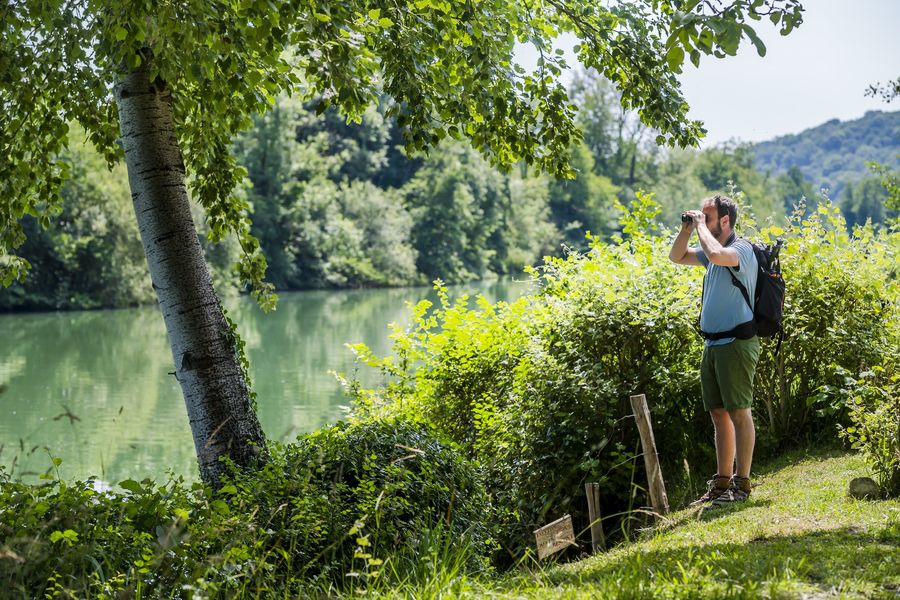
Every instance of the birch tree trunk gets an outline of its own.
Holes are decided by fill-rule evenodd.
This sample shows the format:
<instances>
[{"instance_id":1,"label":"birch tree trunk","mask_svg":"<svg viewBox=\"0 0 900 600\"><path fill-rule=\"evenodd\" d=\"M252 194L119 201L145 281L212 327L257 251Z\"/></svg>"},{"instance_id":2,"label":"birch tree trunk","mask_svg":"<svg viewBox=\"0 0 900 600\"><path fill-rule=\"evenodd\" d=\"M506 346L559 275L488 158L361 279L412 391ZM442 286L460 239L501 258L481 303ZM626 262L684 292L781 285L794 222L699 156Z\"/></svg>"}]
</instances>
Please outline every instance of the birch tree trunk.
<instances>
[{"instance_id":1,"label":"birch tree trunk","mask_svg":"<svg viewBox=\"0 0 900 600\"><path fill-rule=\"evenodd\" d=\"M201 478L215 486L224 470L219 457L227 456L239 466L248 467L257 463L265 453L265 438L250 400L248 385L243 374L230 330L215 292L191 214L185 182L185 167L174 129L171 92L162 84L149 82L149 70L147 64L127 74L115 91L132 199L153 286L163 315L175 365L175 375L182 389L198 458Z\"/></svg>"}]
</instances>

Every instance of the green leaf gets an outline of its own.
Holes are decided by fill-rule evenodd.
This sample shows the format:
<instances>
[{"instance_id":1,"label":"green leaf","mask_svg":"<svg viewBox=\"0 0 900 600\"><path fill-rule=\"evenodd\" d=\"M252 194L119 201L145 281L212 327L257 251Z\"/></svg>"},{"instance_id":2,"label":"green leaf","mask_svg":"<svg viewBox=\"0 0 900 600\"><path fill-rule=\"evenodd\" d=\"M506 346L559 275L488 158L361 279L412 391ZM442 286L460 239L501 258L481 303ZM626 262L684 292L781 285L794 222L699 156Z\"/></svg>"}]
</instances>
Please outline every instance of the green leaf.
<instances>
[{"instance_id":1,"label":"green leaf","mask_svg":"<svg viewBox=\"0 0 900 600\"><path fill-rule=\"evenodd\" d=\"M316 12L314 15L317 20L321 22L325 22L326 23L331 21L331 17L329 15L321 13Z\"/></svg>"},{"instance_id":2,"label":"green leaf","mask_svg":"<svg viewBox=\"0 0 900 600\"><path fill-rule=\"evenodd\" d=\"M142 60L141 56L137 53L132 53L126 57L126 64L129 69L134 69L138 68L141 64Z\"/></svg>"},{"instance_id":3,"label":"green leaf","mask_svg":"<svg viewBox=\"0 0 900 600\"><path fill-rule=\"evenodd\" d=\"M67 544L70 545L78 541L78 534L74 530L68 529L64 531L56 531L52 532L49 538L52 543L63 541Z\"/></svg>"},{"instance_id":4,"label":"green leaf","mask_svg":"<svg viewBox=\"0 0 900 600\"><path fill-rule=\"evenodd\" d=\"M120 25L118 25L113 30L114 39L120 42L126 39L128 33L126 29Z\"/></svg>"},{"instance_id":5,"label":"green leaf","mask_svg":"<svg viewBox=\"0 0 900 600\"><path fill-rule=\"evenodd\" d=\"M368 15L370 19L374 21L379 19L380 17L380 10L379 8L375 8L368 11Z\"/></svg>"},{"instance_id":6,"label":"green leaf","mask_svg":"<svg viewBox=\"0 0 900 600\"><path fill-rule=\"evenodd\" d=\"M210 503L211 507L219 514L225 516L230 515L230 509L228 505L224 502L220 500L215 500Z\"/></svg>"},{"instance_id":7,"label":"green leaf","mask_svg":"<svg viewBox=\"0 0 900 600\"><path fill-rule=\"evenodd\" d=\"M132 479L129 479L119 482L119 486L128 491L135 493L141 493L143 490L142 486L136 481Z\"/></svg>"},{"instance_id":8,"label":"green leaf","mask_svg":"<svg viewBox=\"0 0 900 600\"><path fill-rule=\"evenodd\" d=\"M766 47L762 40L758 36L755 31L752 27L748 25L744 25L744 31L750 39L756 48L757 52L760 57L764 57L766 54Z\"/></svg>"},{"instance_id":9,"label":"green leaf","mask_svg":"<svg viewBox=\"0 0 900 600\"><path fill-rule=\"evenodd\" d=\"M667 63L670 69L676 72L680 72L684 57L684 50L679 46L673 46L667 53L666 57Z\"/></svg>"},{"instance_id":10,"label":"green leaf","mask_svg":"<svg viewBox=\"0 0 900 600\"><path fill-rule=\"evenodd\" d=\"M385 28L391 27L393 25L393 21L387 18L380 18L379 23L380 27Z\"/></svg>"}]
</instances>

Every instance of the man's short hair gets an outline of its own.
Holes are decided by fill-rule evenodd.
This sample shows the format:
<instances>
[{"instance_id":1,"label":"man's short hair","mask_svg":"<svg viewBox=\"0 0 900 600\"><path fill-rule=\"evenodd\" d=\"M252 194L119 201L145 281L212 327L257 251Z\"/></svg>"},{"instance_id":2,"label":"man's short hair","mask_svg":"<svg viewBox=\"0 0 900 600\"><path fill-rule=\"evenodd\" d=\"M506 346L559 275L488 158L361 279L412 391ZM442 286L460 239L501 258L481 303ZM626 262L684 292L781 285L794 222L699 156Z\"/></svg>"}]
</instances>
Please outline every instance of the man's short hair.
<instances>
[{"instance_id":1,"label":"man's short hair","mask_svg":"<svg viewBox=\"0 0 900 600\"><path fill-rule=\"evenodd\" d=\"M731 198L720 194L716 194L703 200L701 206L713 205L716 207L717 213L719 219L727 215L729 216L729 224L733 230L737 221L737 206Z\"/></svg>"}]
</instances>

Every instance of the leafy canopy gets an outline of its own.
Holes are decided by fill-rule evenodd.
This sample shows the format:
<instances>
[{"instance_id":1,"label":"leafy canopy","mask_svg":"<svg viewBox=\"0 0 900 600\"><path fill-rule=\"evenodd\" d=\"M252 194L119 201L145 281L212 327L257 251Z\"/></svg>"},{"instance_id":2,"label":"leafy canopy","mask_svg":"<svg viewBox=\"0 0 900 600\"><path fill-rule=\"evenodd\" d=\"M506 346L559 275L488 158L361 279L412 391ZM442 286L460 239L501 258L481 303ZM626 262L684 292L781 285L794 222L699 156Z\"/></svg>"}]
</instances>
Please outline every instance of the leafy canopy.
<instances>
[{"instance_id":1,"label":"leafy canopy","mask_svg":"<svg viewBox=\"0 0 900 600\"><path fill-rule=\"evenodd\" d=\"M262 292L265 260L249 230L248 205L231 192L245 176L230 154L232 135L250 124L250 116L271 106L278 92L294 89L305 97L323 97L322 108L334 105L354 120L383 93L396 101L387 113L398 118L410 149L424 150L446 137L465 137L502 167L523 159L555 174L572 175L567 163L568 148L579 136L573 122L574 110L558 77L567 66L553 40L563 32L584 40L575 50L581 62L600 71L621 90L623 105L638 110L642 121L661 132L658 141L682 145L695 144L704 132L699 122L687 119L687 106L675 76L687 55L696 65L702 54L733 55L744 36L764 51L749 22L769 18L786 34L803 20L800 0L638 0L605 6L585 0L549 0L543 3L501 0L424 0L323 2L319 0L189 0L154 2L147 0L19 0L0 7L0 278L5 285L23 276L28 263L12 253L24 240L19 218L30 213L45 223L60 209L59 183L68 174L62 151L69 143L69 123L78 122L111 163L121 156L113 88L127 69L148 68L153 82L172 93L177 136L185 158L192 194L206 209L212 240L236 232L242 249L241 276ZM515 44L532 44L540 54L535 72L528 72L512 60Z\"/></svg>"}]
</instances>

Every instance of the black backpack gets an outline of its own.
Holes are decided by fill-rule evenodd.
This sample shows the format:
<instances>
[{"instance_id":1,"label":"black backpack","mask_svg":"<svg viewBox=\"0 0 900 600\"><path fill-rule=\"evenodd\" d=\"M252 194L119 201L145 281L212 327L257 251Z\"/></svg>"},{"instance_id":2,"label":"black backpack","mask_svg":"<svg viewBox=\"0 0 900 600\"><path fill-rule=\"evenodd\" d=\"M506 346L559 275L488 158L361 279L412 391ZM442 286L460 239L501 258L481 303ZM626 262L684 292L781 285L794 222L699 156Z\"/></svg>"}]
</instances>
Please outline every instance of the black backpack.
<instances>
[{"instance_id":1,"label":"black backpack","mask_svg":"<svg viewBox=\"0 0 900 600\"><path fill-rule=\"evenodd\" d=\"M784 336L783 325L783 316L786 291L786 285L781 272L779 253L784 244L779 238L774 246L758 242L751 244L758 263L758 268L754 302L751 303L747 289L737 278L730 266L728 269L733 285L738 288L754 315L754 320L737 326L734 330L710 334L702 331L701 335L706 339L719 339L730 337L746 339L756 335L763 337L778 337L778 343L775 352L777 354Z\"/></svg>"}]
</instances>

